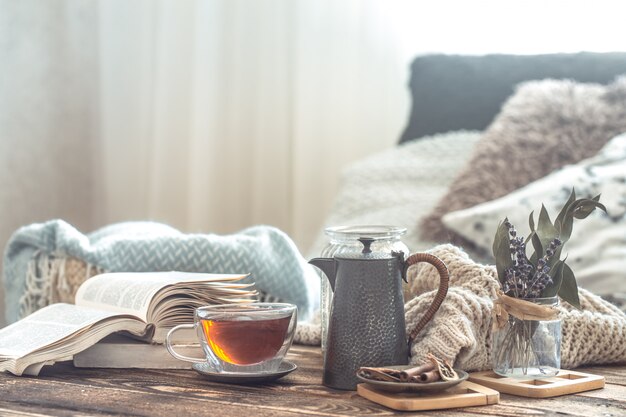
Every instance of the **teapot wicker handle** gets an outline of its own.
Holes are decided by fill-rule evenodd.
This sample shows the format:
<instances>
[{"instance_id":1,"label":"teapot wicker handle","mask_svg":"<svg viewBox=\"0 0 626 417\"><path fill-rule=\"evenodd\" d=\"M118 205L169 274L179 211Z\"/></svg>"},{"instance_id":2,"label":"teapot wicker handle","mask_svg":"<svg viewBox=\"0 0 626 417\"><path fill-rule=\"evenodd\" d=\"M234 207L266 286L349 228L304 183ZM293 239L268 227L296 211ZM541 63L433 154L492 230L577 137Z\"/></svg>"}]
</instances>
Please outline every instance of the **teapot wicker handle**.
<instances>
[{"instance_id":1,"label":"teapot wicker handle","mask_svg":"<svg viewBox=\"0 0 626 417\"><path fill-rule=\"evenodd\" d=\"M409 256L405 264L405 274L409 266L417 263L424 262L430 263L432 265L437 269L440 277L439 287L433 302L425 314L411 332L408 339L409 347L417 335L432 318L439 308L447 294L449 285L449 274L446 265L436 256L426 253L416 253Z\"/></svg>"}]
</instances>

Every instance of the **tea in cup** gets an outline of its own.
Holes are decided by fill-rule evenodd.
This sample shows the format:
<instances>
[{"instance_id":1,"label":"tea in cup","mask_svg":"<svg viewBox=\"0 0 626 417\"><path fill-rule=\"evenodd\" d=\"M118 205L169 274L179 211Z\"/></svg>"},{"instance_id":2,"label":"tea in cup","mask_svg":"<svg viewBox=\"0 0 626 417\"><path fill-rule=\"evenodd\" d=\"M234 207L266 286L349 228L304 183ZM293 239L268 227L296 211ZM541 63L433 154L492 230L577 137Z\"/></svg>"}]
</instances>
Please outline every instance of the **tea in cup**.
<instances>
[{"instance_id":1,"label":"tea in cup","mask_svg":"<svg viewBox=\"0 0 626 417\"><path fill-rule=\"evenodd\" d=\"M208 306L197 308L194 315L194 324L177 325L168 332L166 340L166 348L175 358L196 363L204 361L213 372L246 373L269 373L277 371L292 342L297 320L297 307L291 304L281 303L252 303L248 304L229 304ZM192 358L176 353L170 339L174 333L182 328L195 328L206 358Z\"/></svg>"}]
</instances>

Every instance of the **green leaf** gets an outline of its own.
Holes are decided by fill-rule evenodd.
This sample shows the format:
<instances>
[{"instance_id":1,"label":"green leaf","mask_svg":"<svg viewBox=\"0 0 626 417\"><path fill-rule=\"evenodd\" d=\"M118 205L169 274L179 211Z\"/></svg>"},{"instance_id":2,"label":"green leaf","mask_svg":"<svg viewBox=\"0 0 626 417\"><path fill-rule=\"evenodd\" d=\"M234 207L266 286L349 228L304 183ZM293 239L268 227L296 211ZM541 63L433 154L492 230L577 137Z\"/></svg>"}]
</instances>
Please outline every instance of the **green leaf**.
<instances>
[{"instance_id":1,"label":"green leaf","mask_svg":"<svg viewBox=\"0 0 626 417\"><path fill-rule=\"evenodd\" d=\"M533 246L534 250L535 250L528 261L536 267L538 257L537 252L538 254L538 249L536 243L539 242L540 247L540 240L533 240L534 238L538 239L537 232L536 234L535 228L534 215L534 211L532 211L529 216L529 225L531 232L525 240L525 244L528 246L529 241L532 241ZM542 249L539 249L539 253L541 253Z\"/></svg>"},{"instance_id":2,"label":"green leaf","mask_svg":"<svg viewBox=\"0 0 626 417\"><path fill-rule=\"evenodd\" d=\"M560 289L562 281L563 273L563 266L566 262L559 259L551 269L549 274L553 282L543 290L542 295L544 297L553 297L557 295Z\"/></svg>"},{"instance_id":3,"label":"green leaf","mask_svg":"<svg viewBox=\"0 0 626 417\"><path fill-rule=\"evenodd\" d=\"M503 226L504 226L504 230L506 230L506 225L505 227L504 225L504 221L500 221L498 224L494 238L494 240L492 246L492 252L495 258L497 254L497 249L500 242L501 235L503 232Z\"/></svg>"},{"instance_id":4,"label":"green leaf","mask_svg":"<svg viewBox=\"0 0 626 417\"><path fill-rule=\"evenodd\" d=\"M541 244L542 250L548 247L551 241L558 237L559 233L551 221L547 211L543 203L540 213L536 232L538 234ZM538 258L542 257L544 253L542 252L537 254Z\"/></svg>"},{"instance_id":5,"label":"green leaf","mask_svg":"<svg viewBox=\"0 0 626 417\"><path fill-rule=\"evenodd\" d=\"M562 222L559 225L559 237L563 244L568 241L571 235L573 227L573 216L570 212L570 214L566 215Z\"/></svg>"},{"instance_id":6,"label":"green leaf","mask_svg":"<svg viewBox=\"0 0 626 417\"><path fill-rule=\"evenodd\" d=\"M532 238L533 234L535 231L535 225L533 215L534 217L534 211L532 211L529 216L529 225L531 232L527 237L525 240L525 244L528 245L528 243Z\"/></svg>"},{"instance_id":7,"label":"green leaf","mask_svg":"<svg viewBox=\"0 0 626 417\"><path fill-rule=\"evenodd\" d=\"M510 248L510 241L507 227L502 221L498 226L494 240L493 247L493 252L496 262L496 267L499 279L502 284L504 284L505 278L505 271L510 267L513 262L511 257Z\"/></svg>"},{"instance_id":8,"label":"green leaf","mask_svg":"<svg viewBox=\"0 0 626 417\"><path fill-rule=\"evenodd\" d=\"M597 208L601 209L606 213L607 211L605 206L597 201L592 199L584 199L576 206L574 211L573 216L578 219L583 219L587 217Z\"/></svg>"},{"instance_id":9,"label":"green leaf","mask_svg":"<svg viewBox=\"0 0 626 417\"><path fill-rule=\"evenodd\" d=\"M561 232L563 223L564 220L569 207L576 199L576 195L575 190L573 187L572 190L568 199L557 216L556 220L555 221L555 226L559 232Z\"/></svg>"},{"instance_id":10,"label":"green leaf","mask_svg":"<svg viewBox=\"0 0 626 417\"><path fill-rule=\"evenodd\" d=\"M549 265L552 269L560 259L561 254L563 247L563 245L562 245L558 247L557 247L554 254L550 259L548 262L548 267Z\"/></svg>"},{"instance_id":11,"label":"green leaf","mask_svg":"<svg viewBox=\"0 0 626 417\"><path fill-rule=\"evenodd\" d=\"M566 301L574 307L581 310L580 301L578 295L578 289L573 271L571 269L567 264L563 263L563 275L561 285L559 289L558 294L564 301Z\"/></svg>"},{"instance_id":12,"label":"green leaf","mask_svg":"<svg viewBox=\"0 0 626 417\"><path fill-rule=\"evenodd\" d=\"M600 194L592 199L579 199L569 204L565 214L561 220L561 223L559 224L560 238L564 245L568 241L571 236L574 218L581 219L585 219L594 209L599 208L606 212L606 207L598 202Z\"/></svg>"},{"instance_id":13,"label":"green leaf","mask_svg":"<svg viewBox=\"0 0 626 417\"><path fill-rule=\"evenodd\" d=\"M557 232L551 221L548 213L544 205L542 203L542 207L539 216L537 230L540 236L545 235L555 235Z\"/></svg>"},{"instance_id":14,"label":"green leaf","mask_svg":"<svg viewBox=\"0 0 626 417\"><path fill-rule=\"evenodd\" d=\"M532 211L529 216L529 224L531 232L534 232L535 230L534 215L534 211Z\"/></svg>"},{"instance_id":15,"label":"green leaf","mask_svg":"<svg viewBox=\"0 0 626 417\"><path fill-rule=\"evenodd\" d=\"M543 249L540 238L539 238L538 234L534 231L533 231L530 236L532 241L533 249L534 247L534 252L531 257L530 262L536 267L538 259L543 256Z\"/></svg>"}]
</instances>

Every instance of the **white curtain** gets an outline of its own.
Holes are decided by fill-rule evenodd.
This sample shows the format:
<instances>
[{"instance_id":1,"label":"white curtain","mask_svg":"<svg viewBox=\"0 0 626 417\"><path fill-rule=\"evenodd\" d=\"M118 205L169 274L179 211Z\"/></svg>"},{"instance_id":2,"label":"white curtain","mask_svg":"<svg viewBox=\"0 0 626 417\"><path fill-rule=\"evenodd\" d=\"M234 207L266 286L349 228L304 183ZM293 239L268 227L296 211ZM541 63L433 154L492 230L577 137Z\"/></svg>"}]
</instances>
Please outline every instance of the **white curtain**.
<instances>
[{"instance_id":1,"label":"white curtain","mask_svg":"<svg viewBox=\"0 0 626 417\"><path fill-rule=\"evenodd\" d=\"M408 96L405 88L408 64L394 51L390 26L380 2L362 1L223 0L219 1L117 1L99 2L99 100L96 104L101 122L99 132L100 184L95 194L98 223L108 223L131 218L150 218L168 223L187 231L229 233L258 222L275 225L291 235L304 252L328 211L337 187L338 173L347 162L392 145L397 140L408 111Z\"/></svg>"}]
</instances>

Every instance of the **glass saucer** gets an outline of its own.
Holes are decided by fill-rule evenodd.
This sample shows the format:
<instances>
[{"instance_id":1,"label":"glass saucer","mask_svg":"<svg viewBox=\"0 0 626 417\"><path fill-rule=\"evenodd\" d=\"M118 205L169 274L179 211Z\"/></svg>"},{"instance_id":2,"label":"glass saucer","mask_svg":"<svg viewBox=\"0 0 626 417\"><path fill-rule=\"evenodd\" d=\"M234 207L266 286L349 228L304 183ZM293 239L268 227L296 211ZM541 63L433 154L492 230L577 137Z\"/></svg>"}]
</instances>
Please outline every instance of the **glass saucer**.
<instances>
[{"instance_id":1,"label":"glass saucer","mask_svg":"<svg viewBox=\"0 0 626 417\"><path fill-rule=\"evenodd\" d=\"M460 379L448 381L439 381L427 383L391 382L375 380L363 377L357 374L358 379L378 389L391 392L431 392L444 390L465 381L469 376L467 372L455 368L455 370ZM409 369L415 365L402 366L387 366L387 368L402 370Z\"/></svg>"},{"instance_id":2,"label":"glass saucer","mask_svg":"<svg viewBox=\"0 0 626 417\"><path fill-rule=\"evenodd\" d=\"M214 372L205 362L192 364L192 369L202 375L209 380L215 382L235 384L252 384L270 382L278 379L292 372L297 369L297 365L294 363L283 359L283 361L276 372L260 373L224 373Z\"/></svg>"}]
</instances>

